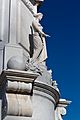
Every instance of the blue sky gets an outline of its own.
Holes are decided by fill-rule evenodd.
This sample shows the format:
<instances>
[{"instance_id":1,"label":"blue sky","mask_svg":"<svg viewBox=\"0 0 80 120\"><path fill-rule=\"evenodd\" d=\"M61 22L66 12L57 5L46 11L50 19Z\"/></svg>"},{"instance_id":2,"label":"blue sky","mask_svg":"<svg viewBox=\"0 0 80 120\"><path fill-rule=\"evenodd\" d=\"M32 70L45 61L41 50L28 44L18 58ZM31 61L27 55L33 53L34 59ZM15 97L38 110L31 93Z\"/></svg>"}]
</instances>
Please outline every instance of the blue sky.
<instances>
[{"instance_id":1,"label":"blue sky","mask_svg":"<svg viewBox=\"0 0 80 120\"><path fill-rule=\"evenodd\" d=\"M40 13L41 11L44 15L42 22L42 24L44 27L44 31L50 35L51 35L51 38L47 38L47 40L48 58L47 62L48 68L53 70L53 79L55 79L57 81L59 89L60 89L61 97L72 101L71 105L69 105L67 110L67 114L64 118L64 120L80 120L80 0L45 0L45 1L41 8L40 9Z\"/></svg>"}]
</instances>

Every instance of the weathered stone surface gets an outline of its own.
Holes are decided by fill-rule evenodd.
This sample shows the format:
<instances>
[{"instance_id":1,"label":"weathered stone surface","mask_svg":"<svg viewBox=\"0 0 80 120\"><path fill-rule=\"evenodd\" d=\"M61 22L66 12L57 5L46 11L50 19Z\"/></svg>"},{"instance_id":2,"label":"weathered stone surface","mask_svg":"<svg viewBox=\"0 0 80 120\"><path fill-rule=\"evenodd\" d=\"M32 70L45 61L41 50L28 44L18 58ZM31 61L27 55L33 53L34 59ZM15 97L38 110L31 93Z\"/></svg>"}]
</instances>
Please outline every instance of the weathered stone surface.
<instances>
[{"instance_id":1,"label":"weathered stone surface","mask_svg":"<svg viewBox=\"0 0 80 120\"><path fill-rule=\"evenodd\" d=\"M32 116L33 120L45 120L43 119L48 120L54 120L54 114L53 113L55 105L54 104L54 98L53 98L49 95L44 92L39 91L35 90L34 89L33 102L33 118Z\"/></svg>"},{"instance_id":2,"label":"weathered stone surface","mask_svg":"<svg viewBox=\"0 0 80 120\"><path fill-rule=\"evenodd\" d=\"M43 82L37 81L35 81L34 84L34 90L40 91L49 95L53 97L54 99L54 104L56 105L58 103L60 95L59 92L50 85L47 84Z\"/></svg>"},{"instance_id":3,"label":"weathered stone surface","mask_svg":"<svg viewBox=\"0 0 80 120\"><path fill-rule=\"evenodd\" d=\"M6 78L11 81L19 81L29 83L30 82L31 83L36 79L38 79L36 78L40 75L37 73L30 72L18 70L9 69L7 70L3 70L3 71L0 77L2 76L1 81L4 80L2 78L4 77L5 80ZM12 80L12 78L13 78L13 79Z\"/></svg>"},{"instance_id":4,"label":"weathered stone surface","mask_svg":"<svg viewBox=\"0 0 80 120\"><path fill-rule=\"evenodd\" d=\"M34 7L29 0L25 1L28 2L27 5L27 7L22 0L1 0L0 3L0 30L1 28L0 33L0 46L1 48L3 43L3 48L1 49L0 50L0 57L1 55L0 62L1 60L0 65L0 69L1 69L0 71L7 68L7 63L10 58L11 57L19 54L19 55L27 57L28 55L29 57L31 53L30 52L30 40L29 35L32 34L31 26L33 18L34 11ZM5 45L4 53L6 54L4 55L3 54L3 49ZM20 50L19 46L21 46L22 50L22 53ZM32 14L31 10L32 8L33 9L33 13ZM5 46L6 42L7 43L9 43L9 44ZM3 61L3 56L4 56L4 60L4 64ZM31 9L28 8L30 8L30 7L31 5ZM15 53L13 52L16 51Z\"/></svg>"},{"instance_id":5,"label":"weathered stone surface","mask_svg":"<svg viewBox=\"0 0 80 120\"><path fill-rule=\"evenodd\" d=\"M8 34L9 30L9 15L10 5L9 7L10 3L10 0L0 0L0 40L1 40L6 43L8 42L9 32Z\"/></svg>"},{"instance_id":6,"label":"weathered stone surface","mask_svg":"<svg viewBox=\"0 0 80 120\"><path fill-rule=\"evenodd\" d=\"M7 44L5 47L4 54L5 52L4 57L4 69L7 69L7 64L10 59L14 56L18 56L23 57L23 52L22 48L18 45ZM14 57L14 59L15 59L15 58ZM15 64L16 64L16 63L15 62Z\"/></svg>"},{"instance_id":7,"label":"weathered stone surface","mask_svg":"<svg viewBox=\"0 0 80 120\"><path fill-rule=\"evenodd\" d=\"M48 119L52 120L56 120L54 118L54 112L55 102L54 98L50 95L44 92L39 90L38 92L38 90L34 90L33 95L31 99L32 99L33 111L32 117L30 118L28 117L24 118L26 117L8 116L4 119L7 120L17 120L15 119L22 120L26 120L24 119L29 120L45 120L43 119L50 120Z\"/></svg>"},{"instance_id":8,"label":"weathered stone surface","mask_svg":"<svg viewBox=\"0 0 80 120\"><path fill-rule=\"evenodd\" d=\"M4 120L33 120L33 118L29 117L16 116L8 116L10 115L6 116Z\"/></svg>"},{"instance_id":9,"label":"weathered stone surface","mask_svg":"<svg viewBox=\"0 0 80 120\"><path fill-rule=\"evenodd\" d=\"M10 5L9 7L10 0L0 0L0 74L4 68L4 61L3 63L4 59L4 46L7 42L8 44L9 34L9 15Z\"/></svg>"},{"instance_id":10,"label":"weathered stone surface","mask_svg":"<svg viewBox=\"0 0 80 120\"><path fill-rule=\"evenodd\" d=\"M21 116L31 117L32 115L33 110L32 109L32 105L31 101L30 96L26 95L16 94L6 94L7 100L7 115Z\"/></svg>"},{"instance_id":11,"label":"weathered stone surface","mask_svg":"<svg viewBox=\"0 0 80 120\"><path fill-rule=\"evenodd\" d=\"M33 15L26 5L21 1L19 1L18 7L18 11L16 11L18 15L19 16L17 16L19 21L18 21L17 25L18 25L17 29L18 33L17 34L17 39L18 37L17 41L22 47L22 48L26 49L27 52L30 52L30 46L29 39L29 35L33 33L31 33L32 31L31 30L32 20L34 19L33 16Z\"/></svg>"},{"instance_id":12,"label":"weathered stone surface","mask_svg":"<svg viewBox=\"0 0 80 120\"><path fill-rule=\"evenodd\" d=\"M47 84L43 82L36 81L36 78L40 75L36 73L26 72L27 71L12 70L5 70L1 75L0 80L1 78L1 86L3 83L3 81L7 80L8 83L7 84L6 92L7 106L7 116L5 116L4 120L13 120L17 119L21 120L25 120L25 117L23 116L26 116L26 120L45 120L43 119L50 120L48 119L52 120L54 119L53 116L53 112L56 105L59 100L59 94L52 86ZM30 87L32 83L33 87ZM15 106L13 105L14 103L15 105ZM16 95L15 93L16 91ZM32 91L32 95L31 93ZM5 110L4 112L6 112ZM22 117L19 117L20 116Z\"/></svg>"},{"instance_id":13,"label":"weathered stone surface","mask_svg":"<svg viewBox=\"0 0 80 120\"><path fill-rule=\"evenodd\" d=\"M40 75L37 79L37 81L40 81L45 83L49 85L52 85L52 76L49 71L45 70L44 71L42 74L43 75Z\"/></svg>"},{"instance_id":14,"label":"weathered stone surface","mask_svg":"<svg viewBox=\"0 0 80 120\"><path fill-rule=\"evenodd\" d=\"M8 81L7 84L7 91L15 92L19 91L18 92L22 91L20 92L24 93L24 91L27 95L27 93L30 94L32 90L32 83L19 82L15 81Z\"/></svg>"},{"instance_id":15,"label":"weathered stone surface","mask_svg":"<svg viewBox=\"0 0 80 120\"><path fill-rule=\"evenodd\" d=\"M27 59L26 61L23 57L19 56L13 56L8 60L7 67L9 69L21 70L25 70L26 68L26 63Z\"/></svg>"},{"instance_id":16,"label":"weathered stone surface","mask_svg":"<svg viewBox=\"0 0 80 120\"><path fill-rule=\"evenodd\" d=\"M27 72L25 71L10 70L7 70L3 71L0 77L0 96L1 94L0 100L2 101L2 105L3 107L0 106L1 107L0 110L1 108L1 113L4 113L0 115L4 118L5 118L7 114L8 115L21 116L32 117L33 110L33 106L31 100L32 102L31 97L32 93L33 95L33 84L35 79L37 78L38 74L34 73Z\"/></svg>"}]
</instances>

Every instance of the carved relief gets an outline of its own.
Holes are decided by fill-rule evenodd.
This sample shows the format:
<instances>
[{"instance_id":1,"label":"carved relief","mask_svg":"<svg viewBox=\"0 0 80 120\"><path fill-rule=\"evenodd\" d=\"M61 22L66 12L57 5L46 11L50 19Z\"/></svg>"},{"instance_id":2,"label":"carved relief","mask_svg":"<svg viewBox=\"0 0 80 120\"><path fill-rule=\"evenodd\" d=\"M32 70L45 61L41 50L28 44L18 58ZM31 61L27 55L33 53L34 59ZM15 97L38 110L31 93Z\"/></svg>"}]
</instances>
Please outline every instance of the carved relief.
<instances>
[{"instance_id":1,"label":"carved relief","mask_svg":"<svg viewBox=\"0 0 80 120\"><path fill-rule=\"evenodd\" d=\"M58 120L63 120L62 117L62 116L66 115L66 109L63 107L57 107L58 116Z\"/></svg>"},{"instance_id":2,"label":"carved relief","mask_svg":"<svg viewBox=\"0 0 80 120\"><path fill-rule=\"evenodd\" d=\"M7 114L10 115L23 116L31 117L32 115L33 110L32 109L32 105L30 97L31 96L18 94L13 94L9 93L11 94L6 94L7 102Z\"/></svg>"},{"instance_id":3,"label":"carved relief","mask_svg":"<svg viewBox=\"0 0 80 120\"><path fill-rule=\"evenodd\" d=\"M36 13L38 14L34 15L35 19L32 23L32 25L34 29L34 34L33 38L34 42L34 51L33 58L32 58L34 62L37 62L39 58L40 59L39 62L44 62L42 61L46 60L47 56L47 54L45 42L45 37L49 36L43 32L43 28L39 22L42 18L43 16L43 14L41 13Z\"/></svg>"},{"instance_id":4,"label":"carved relief","mask_svg":"<svg viewBox=\"0 0 80 120\"><path fill-rule=\"evenodd\" d=\"M21 92L27 94L31 94L32 90L32 84L31 83L27 83L14 81L15 82L8 81L7 86L7 91L17 92Z\"/></svg>"},{"instance_id":5,"label":"carved relief","mask_svg":"<svg viewBox=\"0 0 80 120\"><path fill-rule=\"evenodd\" d=\"M58 120L63 120L62 116L63 117L65 114L66 116L66 108L71 102L72 101L68 101L65 99L60 99L55 111L55 116L57 113ZM55 119L56 119L56 118L55 117Z\"/></svg>"}]
</instances>

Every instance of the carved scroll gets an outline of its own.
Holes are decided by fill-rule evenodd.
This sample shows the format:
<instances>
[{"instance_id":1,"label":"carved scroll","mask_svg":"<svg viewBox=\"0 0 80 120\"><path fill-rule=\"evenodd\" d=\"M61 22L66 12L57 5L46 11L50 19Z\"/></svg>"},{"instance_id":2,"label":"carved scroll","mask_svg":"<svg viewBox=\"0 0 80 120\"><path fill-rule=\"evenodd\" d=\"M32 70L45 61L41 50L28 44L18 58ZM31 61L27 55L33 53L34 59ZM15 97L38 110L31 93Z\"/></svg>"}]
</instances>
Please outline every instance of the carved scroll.
<instances>
[{"instance_id":1,"label":"carved scroll","mask_svg":"<svg viewBox=\"0 0 80 120\"><path fill-rule=\"evenodd\" d=\"M32 111L33 113L32 109L32 105L31 101L30 96L18 94L6 94L8 104L7 105L7 114L10 115L20 116L24 116L31 117L32 115Z\"/></svg>"}]
</instances>

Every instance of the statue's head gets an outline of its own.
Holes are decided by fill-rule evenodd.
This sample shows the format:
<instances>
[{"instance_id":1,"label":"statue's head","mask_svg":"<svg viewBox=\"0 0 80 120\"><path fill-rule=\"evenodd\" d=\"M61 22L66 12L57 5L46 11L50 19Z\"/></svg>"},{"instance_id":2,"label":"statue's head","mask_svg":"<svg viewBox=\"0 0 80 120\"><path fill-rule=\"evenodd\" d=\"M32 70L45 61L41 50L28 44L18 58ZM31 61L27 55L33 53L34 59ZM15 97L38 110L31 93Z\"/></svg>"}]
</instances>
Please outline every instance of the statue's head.
<instances>
[{"instance_id":1,"label":"statue's head","mask_svg":"<svg viewBox=\"0 0 80 120\"><path fill-rule=\"evenodd\" d=\"M36 18L40 20L42 19L43 15L42 13L37 13L33 16Z\"/></svg>"}]
</instances>

